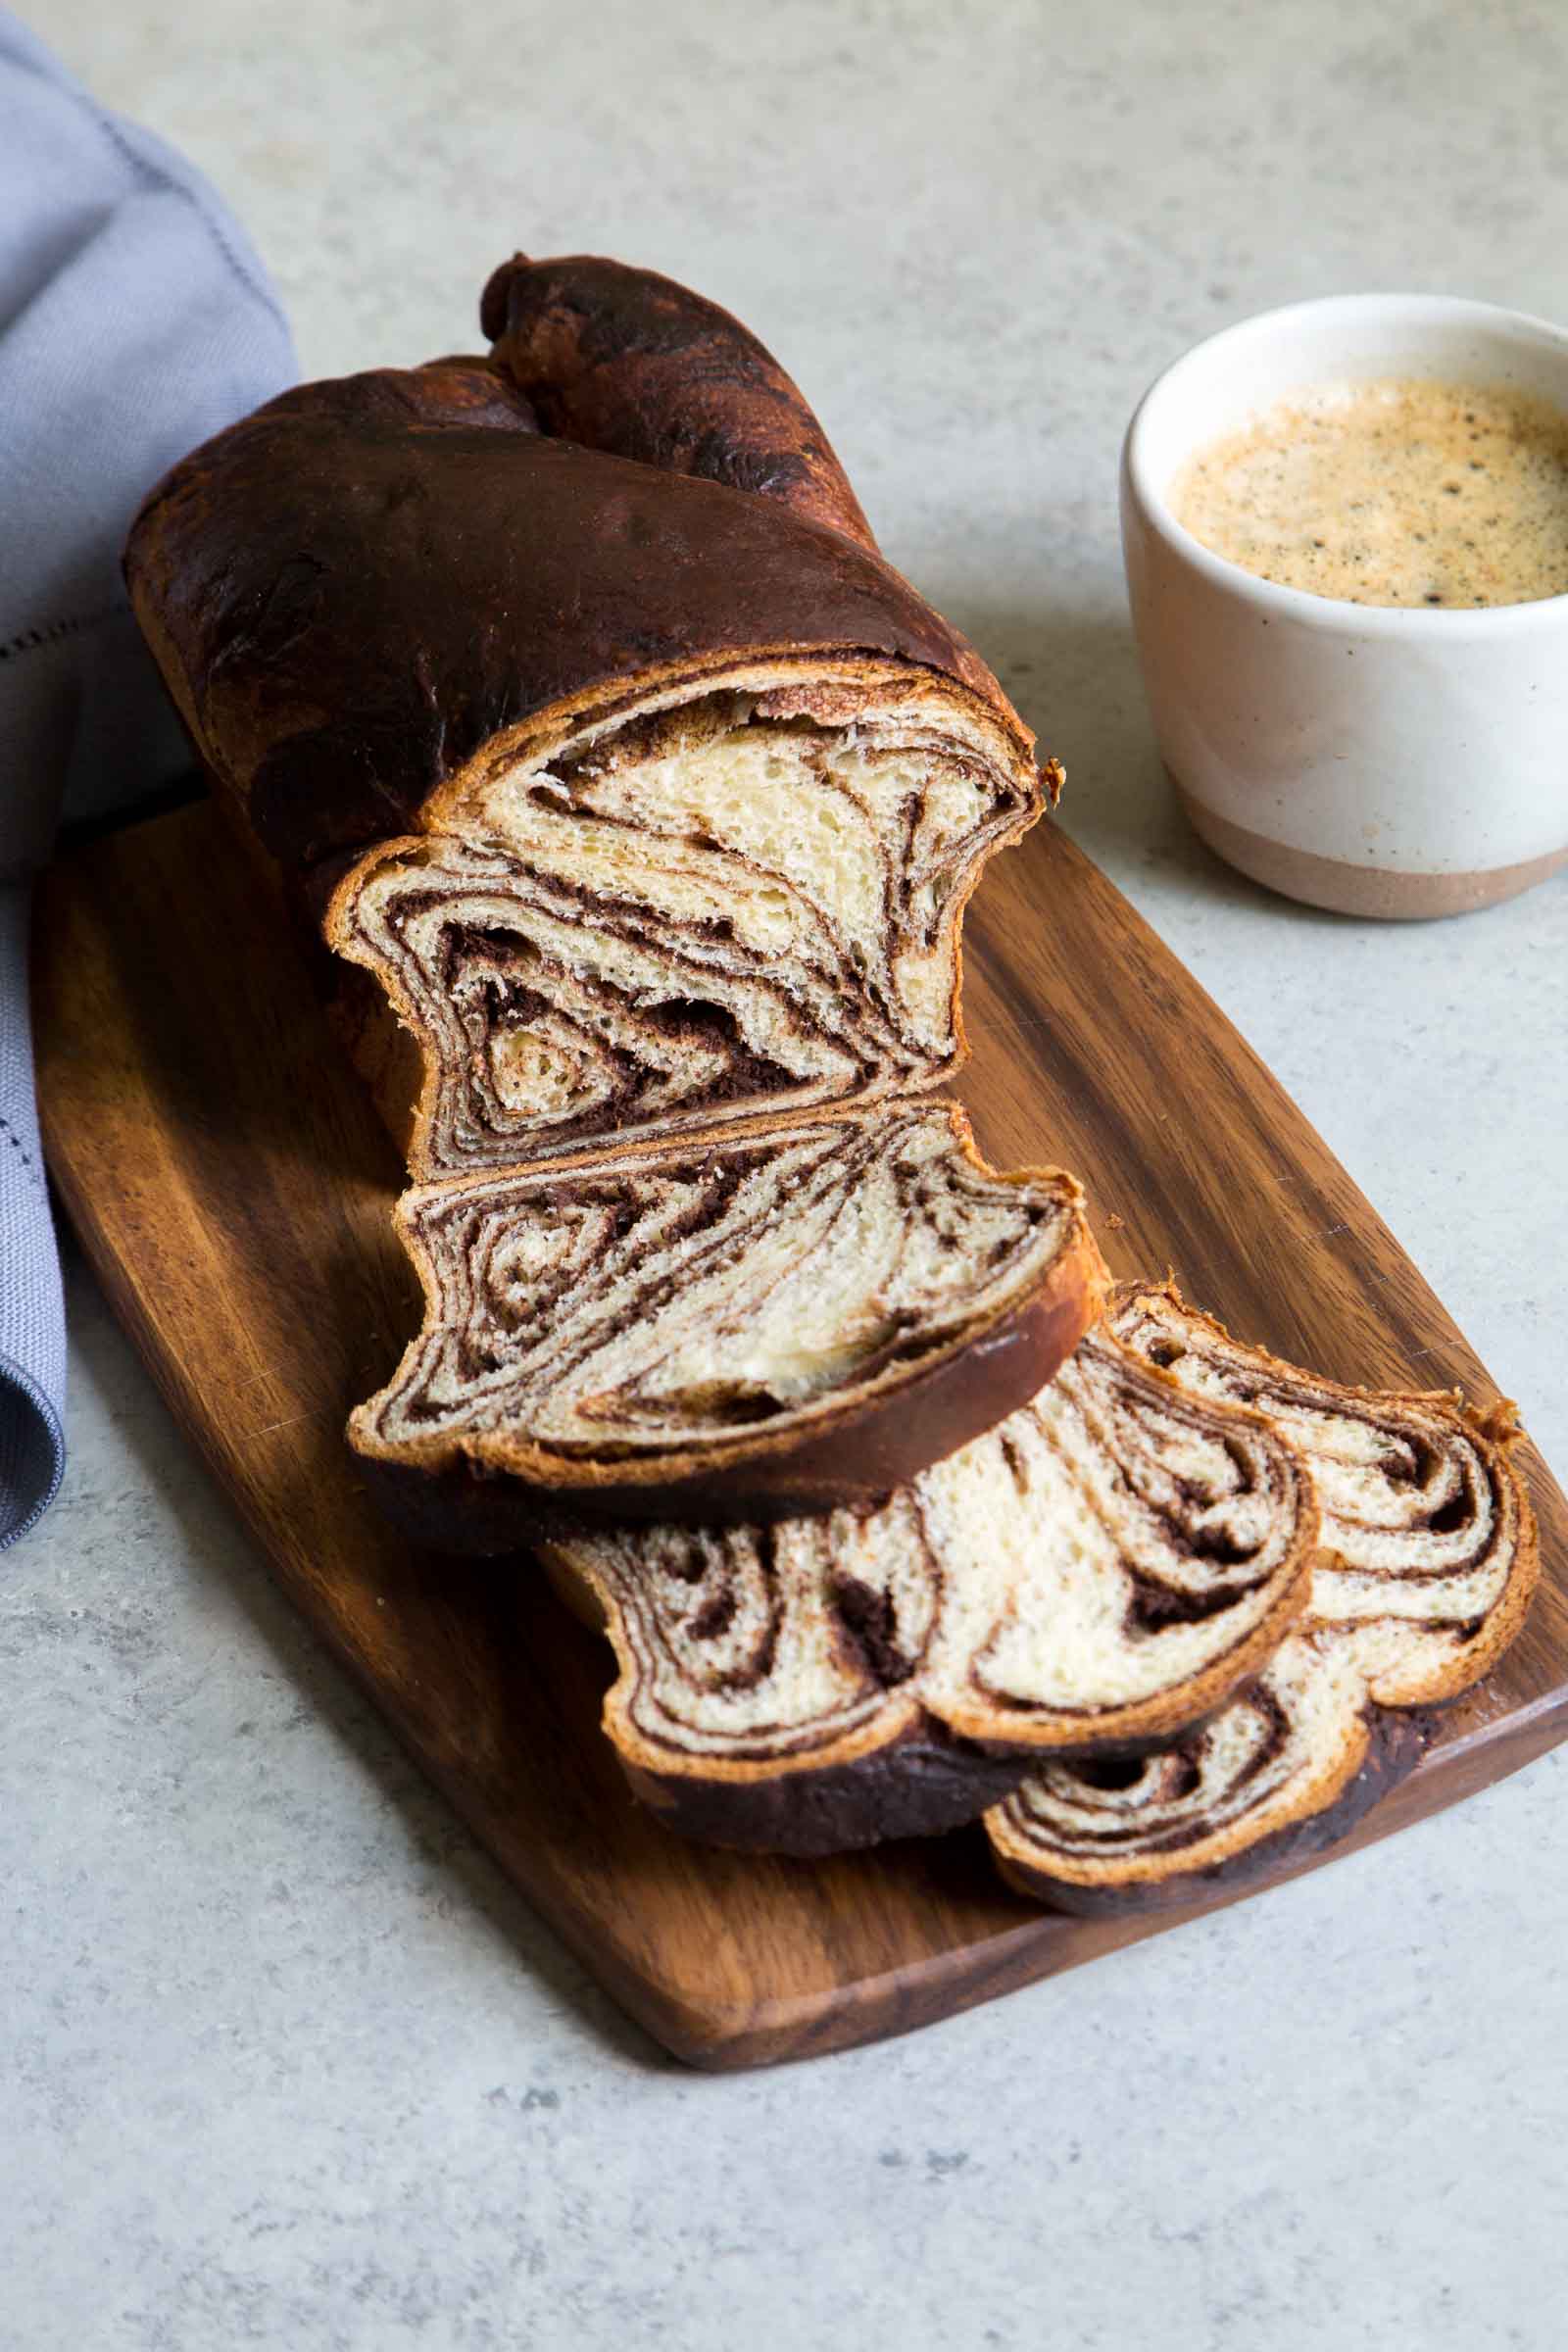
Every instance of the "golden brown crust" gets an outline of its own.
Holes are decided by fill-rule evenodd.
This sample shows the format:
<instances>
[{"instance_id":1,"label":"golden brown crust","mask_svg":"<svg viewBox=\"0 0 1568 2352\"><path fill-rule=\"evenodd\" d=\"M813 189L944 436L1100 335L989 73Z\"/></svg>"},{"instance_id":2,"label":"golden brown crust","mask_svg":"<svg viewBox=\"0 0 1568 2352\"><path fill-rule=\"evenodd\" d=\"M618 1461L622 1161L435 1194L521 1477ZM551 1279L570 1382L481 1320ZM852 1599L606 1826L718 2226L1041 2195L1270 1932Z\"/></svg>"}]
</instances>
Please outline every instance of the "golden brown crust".
<instances>
[{"instance_id":1,"label":"golden brown crust","mask_svg":"<svg viewBox=\"0 0 1568 2352\"><path fill-rule=\"evenodd\" d=\"M414 1028L402 1019L380 985L365 970L343 958L336 958L325 1009L330 1027L368 1091L381 1119L406 1163L412 1163L418 1148L416 1140L431 1083L429 1057Z\"/></svg>"}]
</instances>

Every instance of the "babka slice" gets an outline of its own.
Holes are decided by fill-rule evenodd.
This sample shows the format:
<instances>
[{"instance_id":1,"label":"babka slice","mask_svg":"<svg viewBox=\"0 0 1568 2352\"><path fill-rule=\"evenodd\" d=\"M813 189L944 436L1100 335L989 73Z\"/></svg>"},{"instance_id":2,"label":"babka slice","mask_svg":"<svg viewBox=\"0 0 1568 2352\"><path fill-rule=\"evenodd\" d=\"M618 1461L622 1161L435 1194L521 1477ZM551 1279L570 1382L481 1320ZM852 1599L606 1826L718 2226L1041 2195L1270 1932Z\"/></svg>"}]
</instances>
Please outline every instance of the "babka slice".
<instances>
[{"instance_id":1,"label":"babka slice","mask_svg":"<svg viewBox=\"0 0 1568 2352\"><path fill-rule=\"evenodd\" d=\"M1107 1283L1074 1179L1049 1168L1001 1177L980 1160L957 1105L906 1103L731 1129L708 1141L630 1150L410 1191L398 1208L399 1229L426 1289L426 1320L387 1388L354 1413L349 1431L386 1504L412 1532L447 1548L507 1550L530 1540L547 1506L627 1515L761 1515L877 1497L1003 1418L1051 1377L1100 1311Z\"/></svg>"},{"instance_id":2,"label":"babka slice","mask_svg":"<svg viewBox=\"0 0 1568 2352\"><path fill-rule=\"evenodd\" d=\"M548 1155L606 1135L674 1135L730 1117L923 1091L945 1079L962 1058L957 988L960 912L988 854L1018 831L1030 808L996 718L916 673L866 663L829 689L809 664L773 662L696 700L649 695L636 724L585 712L571 725L521 730L428 804L424 836L397 838L358 861L338 887L325 919L328 943L373 975L419 1051L419 1076L382 1103L402 1135L416 1178Z\"/></svg>"},{"instance_id":3,"label":"babka slice","mask_svg":"<svg viewBox=\"0 0 1568 2352\"><path fill-rule=\"evenodd\" d=\"M1510 1405L1480 1418L1449 1395L1378 1393L1342 1388L1233 1341L1219 1324L1188 1307L1169 1285L1122 1295L1110 1325L1124 1344L1197 1396L1251 1406L1292 1442L1309 1466L1322 1513L1322 1536L1307 1620L1250 1688L1167 1753L1135 1765L1053 1765L1033 1775L987 1818L1003 1874L1019 1888L1075 1911L1114 1911L1195 1901L1216 1886L1266 1875L1343 1836L1421 1756L1425 1736L1405 1710L1451 1698L1484 1677L1518 1632L1538 1578L1534 1515L1506 1454L1515 1427Z\"/></svg>"},{"instance_id":4,"label":"babka slice","mask_svg":"<svg viewBox=\"0 0 1568 2352\"><path fill-rule=\"evenodd\" d=\"M675 1829L718 1843L814 1854L946 1828L974 1817L1045 1752L1117 1755L1171 1736L1219 1704L1271 1654L1303 1606L1318 1524L1308 1479L1295 1451L1252 1413L1192 1395L1098 1330L1031 1402L875 1508L725 1529L662 1526L572 1532L542 1546L547 1565L601 1612L619 1664L604 1720L634 1789Z\"/></svg>"}]
</instances>

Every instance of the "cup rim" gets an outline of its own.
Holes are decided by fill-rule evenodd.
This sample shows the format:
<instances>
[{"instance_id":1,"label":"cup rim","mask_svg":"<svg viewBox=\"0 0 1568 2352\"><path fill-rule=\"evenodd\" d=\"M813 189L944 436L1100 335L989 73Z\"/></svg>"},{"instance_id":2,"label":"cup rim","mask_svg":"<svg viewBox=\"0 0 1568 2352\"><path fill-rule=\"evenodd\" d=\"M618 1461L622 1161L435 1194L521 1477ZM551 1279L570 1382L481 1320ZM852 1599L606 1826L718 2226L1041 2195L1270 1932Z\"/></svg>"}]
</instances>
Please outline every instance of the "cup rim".
<instances>
[{"instance_id":1,"label":"cup rim","mask_svg":"<svg viewBox=\"0 0 1568 2352\"><path fill-rule=\"evenodd\" d=\"M1151 413L1183 374L1234 343L1324 314L1399 313L1525 329L1530 339L1558 347L1568 364L1568 329L1532 313L1459 296L1390 292L1367 292L1315 297L1255 313L1197 341L1166 366L1143 393L1127 428L1122 449L1122 475L1145 519L1173 553L1216 587L1250 597L1265 611L1312 627L1342 631L1349 624L1368 636L1452 638L1559 626L1568 614L1568 592L1505 605L1433 608L1369 605L1271 581L1208 548L1177 519L1166 497L1152 482L1147 450Z\"/></svg>"}]
</instances>

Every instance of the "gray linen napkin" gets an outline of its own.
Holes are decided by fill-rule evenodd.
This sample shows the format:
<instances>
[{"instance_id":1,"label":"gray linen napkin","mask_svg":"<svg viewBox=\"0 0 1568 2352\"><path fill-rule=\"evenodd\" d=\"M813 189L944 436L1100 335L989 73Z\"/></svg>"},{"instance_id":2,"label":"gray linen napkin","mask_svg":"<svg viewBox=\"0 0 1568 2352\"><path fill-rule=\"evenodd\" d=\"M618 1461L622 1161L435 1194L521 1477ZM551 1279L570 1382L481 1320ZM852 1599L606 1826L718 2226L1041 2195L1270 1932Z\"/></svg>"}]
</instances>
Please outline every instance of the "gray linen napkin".
<instances>
[{"instance_id":1,"label":"gray linen napkin","mask_svg":"<svg viewBox=\"0 0 1568 2352\"><path fill-rule=\"evenodd\" d=\"M64 1464L65 1340L59 1269L37 1137L26 991L30 879L49 854L59 816L96 817L165 790L191 761L130 616L120 575L120 547L144 491L183 453L293 380L290 334L254 250L204 180L158 138L104 112L15 18L0 9L0 1549L25 1532L54 1496Z\"/></svg>"}]
</instances>

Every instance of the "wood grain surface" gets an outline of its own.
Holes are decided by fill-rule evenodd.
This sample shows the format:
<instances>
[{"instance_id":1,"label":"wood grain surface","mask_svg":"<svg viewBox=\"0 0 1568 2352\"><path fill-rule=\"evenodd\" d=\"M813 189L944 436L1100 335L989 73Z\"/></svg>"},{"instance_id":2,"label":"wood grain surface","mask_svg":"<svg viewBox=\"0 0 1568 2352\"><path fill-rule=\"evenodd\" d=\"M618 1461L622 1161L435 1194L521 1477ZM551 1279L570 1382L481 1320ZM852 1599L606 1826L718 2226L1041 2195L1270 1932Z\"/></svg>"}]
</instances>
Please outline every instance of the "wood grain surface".
<instances>
[{"instance_id":1,"label":"wood grain surface","mask_svg":"<svg viewBox=\"0 0 1568 2352\"><path fill-rule=\"evenodd\" d=\"M265 1547L277 1578L526 1895L622 2006L681 2059L731 2068L828 2050L912 2028L1181 1922L1082 1922L1045 1913L1000 1886L981 1830L822 1862L727 1855L682 1843L634 1804L597 1726L610 1651L564 1612L530 1562L464 1563L411 1553L368 1510L340 1434L349 1406L383 1381L416 1316L416 1292L388 1226L398 1159L327 1032L310 967L205 805L112 834L55 868L39 906L36 1012L46 1146L54 1177L101 1281L172 1405ZM958 1089L1000 1164L1058 1158L1086 1179L1105 1252L1120 1273L1177 1271L1188 1293L1238 1332L1347 1381L1494 1389L1425 1283L1276 1083L1172 956L1066 837L1047 823L990 871L969 920L966 1012L974 1058ZM1542 1522L1544 1585L1527 1631L1493 1682L1448 1711L1424 1765L1343 1851L1388 1834L1499 1779L1568 1733L1568 1508L1528 1448L1525 1470Z\"/></svg>"}]
</instances>

